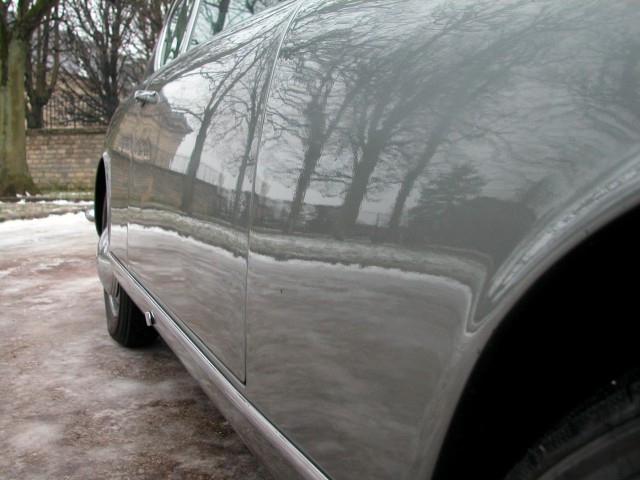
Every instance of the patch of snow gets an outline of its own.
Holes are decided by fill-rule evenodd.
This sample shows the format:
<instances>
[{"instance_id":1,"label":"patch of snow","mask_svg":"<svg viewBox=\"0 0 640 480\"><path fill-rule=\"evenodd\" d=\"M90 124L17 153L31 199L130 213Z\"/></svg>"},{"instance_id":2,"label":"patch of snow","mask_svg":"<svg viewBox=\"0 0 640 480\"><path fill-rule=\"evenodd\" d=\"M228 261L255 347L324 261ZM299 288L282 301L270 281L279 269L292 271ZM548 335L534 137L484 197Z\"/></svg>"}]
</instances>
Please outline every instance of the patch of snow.
<instances>
[{"instance_id":1,"label":"patch of snow","mask_svg":"<svg viewBox=\"0 0 640 480\"><path fill-rule=\"evenodd\" d=\"M92 206L94 202L90 201L80 201L60 200L56 200L50 201L42 200L34 203L41 204L46 204L62 206L62 205L85 206Z\"/></svg>"},{"instance_id":2,"label":"patch of snow","mask_svg":"<svg viewBox=\"0 0 640 480\"><path fill-rule=\"evenodd\" d=\"M7 268L9 269L0 270L0 278L2 278L9 275L17 269L15 268Z\"/></svg>"},{"instance_id":3,"label":"patch of snow","mask_svg":"<svg viewBox=\"0 0 640 480\"><path fill-rule=\"evenodd\" d=\"M45 249L50 241L55 241L63 248L68 248L75 250L85 247L82 239L95 232L93 224L88 221L82 212L77 212L34 219L22 220L11 220L0 223L0 251L7 256L12 255L12 251L17 252L24 250L25 246L39 246L35 252ZM95 239L97 244L97 235Z\"/></svg>"},{"instance_id":4,"label":"patch of snow","mask_svg":"<svg viewBox=\"0 0 640 480\"><path fill-rule=\"evenodd\" d=\"M37 264L34 268L35 271L54 269L54 268L58 267L63 264L66 263L66 259L60 258L53 258L51 260Z\"/></svg>"},{"instance_id":5,"label":"patch of snow","mask_svg":"<svg viewBox=\"0 0 640 480\"><path fill-rule=\"evenodd\" d=\"M21 432L17 434L11 439L10 444L19 449L22 453L26 451L32 451L45 448L50 444L61 439L62 435L61 426L54 424L49 424L42 422L31 422L21 426Z\"/></svg>"},{"instance_id":6,"label":"patch of snow","mask_svg":"<svg viewBox=\"0 0 640 480\"><path fill-rule=\"evenodd\" d=\"M75 231L75 227L80 223L89 224L83 212L77 213L71 213L60 215L50 215L46 217L34 219L16 220L12 220L0 223L0 234L17 232L23 230L47 228L55 228L59 234L63 228L71 231Z\"/></svg>"}]
</instances>

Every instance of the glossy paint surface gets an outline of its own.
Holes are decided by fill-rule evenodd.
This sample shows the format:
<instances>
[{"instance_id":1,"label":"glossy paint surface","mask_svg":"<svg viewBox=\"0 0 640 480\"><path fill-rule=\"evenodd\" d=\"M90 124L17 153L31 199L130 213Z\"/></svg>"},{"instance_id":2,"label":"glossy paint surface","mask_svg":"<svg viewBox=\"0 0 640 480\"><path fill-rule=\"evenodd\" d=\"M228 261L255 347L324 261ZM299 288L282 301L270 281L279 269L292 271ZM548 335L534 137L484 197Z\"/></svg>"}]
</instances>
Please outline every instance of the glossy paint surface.
<instances>
[{"instance_id":1,"label":"glossy paint surface","mask_svg":"<svg viewBox=\"0 0 640 480\"><path fill-rule=\"evenodd\" d=\"M136 148L132 166L128 243L130 268L140 281L178 318L182 321L239 380L244 381L246 266L252 166L255 162L255 149L266 100L266 88L290 7L273 11L234 36L224 32L216 45L203 45L152 77L145 88L158 92L158 103L141 106L136 129Z\"/></svg>"},{"instance_id":2,"label":"glossy paint surface","mask_svg":"<svg viewBox=\"0 0 640 480\"><path fill-rule=\"evenodd\" d=\"M593 186L617 168L638 168L640 59L640 15L629 3L574 2L330 1L305 2L286 35L274 74L258 161L251 232L247 310L247 396L333 478L414 478L427 472L456 401L456 383L475 359L482 337L474 334L495 315L514 279L499 288L506 271L520 262L549 231L549 220L593 194Z\"/></svg>"},{"instance_id":3,"label":"glossy paint surface","mask_svg":"<svg viewBox=\"0 0 640 480\"><path fill-rule=\"evenodd\" d=\"M150 79L146 88L160 92L158 105L145 105L135 116L135 138L128 148L121 119L112 133L112 252L118 256L128 248L130 271L161 307L232 372L223 371L246 400L330 478L428 478L468 374L493 331L529 286L565 252L617 215L640 203L640 3L627 1L475 0L309 0L282 6L181 56ZM128 155L132 158L130 180L124 167ZM129 205L124 222L121 205Z\"/></svg>"},{"instance_id":4,"label":"glossy paint surface","mask_svg":"<svg viewBox=\"0 0 640 480\"><path fill-rule=\"evenodd\" d=\"M109 248L113 255L126 265L128 261L127 248L129 188L131 160L133 154L135 126L137 122L138 109L132 97L122 102L112 118L106 141L106 149L108 153L103 159L105 162L108 181L108 197L110 221L109 226L110 231Z\"/></svg>"}]
</instances>

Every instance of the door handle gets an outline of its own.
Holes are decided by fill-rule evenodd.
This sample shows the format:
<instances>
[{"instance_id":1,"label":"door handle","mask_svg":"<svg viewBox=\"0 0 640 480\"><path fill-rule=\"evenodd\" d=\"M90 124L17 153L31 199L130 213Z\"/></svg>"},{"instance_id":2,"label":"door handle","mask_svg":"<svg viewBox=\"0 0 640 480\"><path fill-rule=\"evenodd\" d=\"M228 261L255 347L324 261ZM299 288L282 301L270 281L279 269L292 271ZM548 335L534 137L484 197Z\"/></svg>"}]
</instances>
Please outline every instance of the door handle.
<instances>
[{"instance_id":1,"label":"door handle","mask_svg":"<svg viewBox=\"0 0 640 480\"><path fill-rule=\"evenodd\" d=\"M138 102L143 104L143 105L148 103L151 104L156 104L158 101L158 94L156 91L148 90L137 90L134 94L134 99Z\"/></svg>"}]
</instances>

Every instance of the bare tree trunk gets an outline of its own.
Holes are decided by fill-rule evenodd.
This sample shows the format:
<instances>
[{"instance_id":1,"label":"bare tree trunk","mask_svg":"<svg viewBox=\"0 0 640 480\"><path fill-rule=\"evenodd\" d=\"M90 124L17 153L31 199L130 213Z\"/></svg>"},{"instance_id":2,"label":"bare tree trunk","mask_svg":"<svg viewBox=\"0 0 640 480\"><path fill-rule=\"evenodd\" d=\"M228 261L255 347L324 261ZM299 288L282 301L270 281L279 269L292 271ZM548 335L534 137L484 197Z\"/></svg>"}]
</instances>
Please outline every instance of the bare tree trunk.
<instances>
[{"instance_id":1,"label":"bare tree trunk","mask_svg":"<svg viewBox=\"0 0 640 480\"><path fill-rule=\"evenodd\" d=\"M26 137L25 116L24 71L27 54L27 41L13 34L8 40L6 47L0 50L0 196L13 195L27 191L34 192L36 188L30 175L26 160Z\"/></svg>"},{"instance_id":2,"label":"bare tree trunk","mask_svg":"<svg viewBox=\"0 0 640 480\"><path fill-rule=\"evenodd\" d=\"M249 162L252 146L256 131L258 119L257 112L252 111L249 127L249 130L243 154L239 168L238 176L236 180L236 187L232 215L232 224L235 228L237 224L239 214L240 200L243 192L242 190L244 182L244 179Z\"/></svg>"},{"instance_id":3,"label":"bare tree trunk","mask_svg":"<svg viewBox=\"0 0 640 480\"><path fill-rule=\"evenodd\" d=\"M219 7L219 14L214 28L214 32L217 33L223 30L227 15L229 6L230 0L221 0Z\"/></svg>"},{"instance_id":4,"label":"bare tree trunk","mask_svg":"<svg viewBox=\"0 0 640 480\"><path fill-rule=\"evenodd\" d=\"M235 69L233 68L221 79L215 92L212 93L211 98L204 110L195 144L191 154L186 174L184 180L183 193L181 203L181 209L185 212L191 214L192 212L193 196L196 182L197 172L201 162L201 158L210 125L219 105L229 91L243 76L241 75L230 83L220 95L219 94L225 83Z\"/></svg>"},{"instance_id":5,"label":"bare tree trunk","mask_svg":"<svg viewBox=\"0 0 640 480\"><path fill-rule=\"evenodd\" d=\"M355 168L352 182L348 190L343 203L338 214L334 228L334 236L338 239L343 239L346 233L356 222L359 212L361 204L366 195L370 177L374 170L377 164L385 142L379 143L373 139L374 144L365 145L361 160Z\"/></svg>"},{"instance_id":6,"label":"bare tree trunk","mask_svg":"<svg viewBox=\"0 0 640 480\"><path fill-rule=\"evenodd\" d=\"M25 67L28 46L27 39L43 18L55 4L57 0L37 0L32 4L19 0L16 6L15 14L10 22L8 21L11 2L0 2L0 196L17 194L36 190L26 162L25 93L24 89Z\"/></svg>"},{"instance_id":7,"label":"bare tree trunk","mask_svg":"<svg viewBox=\"0 0 640 480\"><path fill-rule=\"evenodd\" d=\"M426 148L415 166L409 170L403 179L401 186L396 198L388 226L389 239L396 242L398 239L400 220L407 199L412 190L416 180L422 173L431 161L443 139L444 134L450 127L454 116L450 115L434 129L427 144Z\"/></svg>"},{"instance_id":8,"label":"bare tree trunk","mask_svg":"<svg viewBox=\"0 0 640 480\"><path fill-rule=\"evenodd\" d=\"M234 227L237 225L241 197L245 174L249 163L252 147L257 131L259 122L262 117L261 113L263 110L264 102L266 98L266 90L258 90L259 84L254 84L251 95L251 104L249 114L247 139L245 143L245 147L241 161L238 176L236 182L236 188L233 209L232 223Z\"/></svg>"},{"instance_id":9,"label":"bare tree trunk","mask_svg":"<svg viewBox=\"0 0 640 480\"><path fill-rule=\"evenodd\" d=\"M30 39L28 52L25 65L25 89L28 100L26 114L28 128L44 128L44 107L49 101L56 85L60 66L60 37L58 11L57 6L43 21L40 27L33 31Z\"/></svg>"},{"instance_id":10,"label":"bare tree trunk","mask_svg":"<svg viewBox=\"0 0 640 480\"><path fill-rule=\"evenodd\" d=\"M293 232L303 205L305 194L310 184L311 179L322 153L322 143L318 144L312 144L307 150L304 158L303 167L299 175L293 200L291 205L291 209L289 214L285 233L291 234Z\"/></svg>"},{"instance_id":11,"label":"bare tree trunk","mask_svg":"<svg viewBox=\"0 0 640 480\"><path fill-rule=\"evenodd\" d=\"M401 215L404 209L404 206L409 195L413 188L413 186L417 177L426 166L430 158L423 156L417 165L407 173L404 177L396 198L388 226L389 228L389 236L392 241L397 240L398 231Z\"/></svg>"},{"instance_id":12,"label":"bare tree trunk","mask_svg":"<svg viewBox=\"0 0 640 480\"><path fill-rule=\"evenodd\" d=\"M299 175L294 196L284 232L289 234L293 232L303 205L306 192L310 185L311 179L322 156L324 145L338 125L346 109L350 104L358 90L355 86L345 97L333 120L325 127L327 114L326 110L328 99L333 87L331 71L324 77L319 93L313 96L304 112L309 124L309 130L306 149L302 169Z\"/></svg>"},{"instance_id":13,"label":"bare tree trunk","mask_svg":"<svg viewBox=\"0 0 640 480\"><path fill-rule=\"evenodd\" d=\"M184 179L183 192L181 203L181 210L188 214L192 214L194 191L196 183L197 174L200 164L203 150L207 136L207 133L216 108L212 108L211 104L216 97L213 97L206 109L193 148L188 166Z\"/></svg>"}]
</instances>

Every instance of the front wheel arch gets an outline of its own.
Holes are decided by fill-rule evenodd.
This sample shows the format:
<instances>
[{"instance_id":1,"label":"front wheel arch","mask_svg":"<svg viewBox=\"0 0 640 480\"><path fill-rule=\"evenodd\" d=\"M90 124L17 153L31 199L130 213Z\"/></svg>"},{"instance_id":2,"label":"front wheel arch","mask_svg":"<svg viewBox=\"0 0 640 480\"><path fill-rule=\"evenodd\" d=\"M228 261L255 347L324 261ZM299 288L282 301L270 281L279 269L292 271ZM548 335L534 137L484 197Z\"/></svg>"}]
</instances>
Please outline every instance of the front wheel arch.
<instances>
[{"instance_id":1,"label":"front wheel arch","mask_svg":"<svg viewBox=\"0 0 640 480\"><path fill-rule=\"evenodd\" d=\"M107 203L105 199L107 193L106 174L104 160L101 158L98 164L96 175L94 191L94 220L97 233L101 235L106 225L103 221L103 209Z\"/></svg>"},{"instance_id":2,"label":"front wheel arch","mask_svg":"<svg viewBox=\"0 0 640 480\"><path fill-rule=\"evenodd\" d=\"M637 282L624 282L629 272L640 272L640 234L636 233L640 218L640 208L636 207L609 224L574 249L544 275L501 323L479 357L462 394L441 449L433 476L435 480L451 478L503 478L539 439L579 405L615 379L640 366L640 352L637 347L637 340L640 336L640 322L635 321L637 314Z\"/></svg>"}]
</instances>

